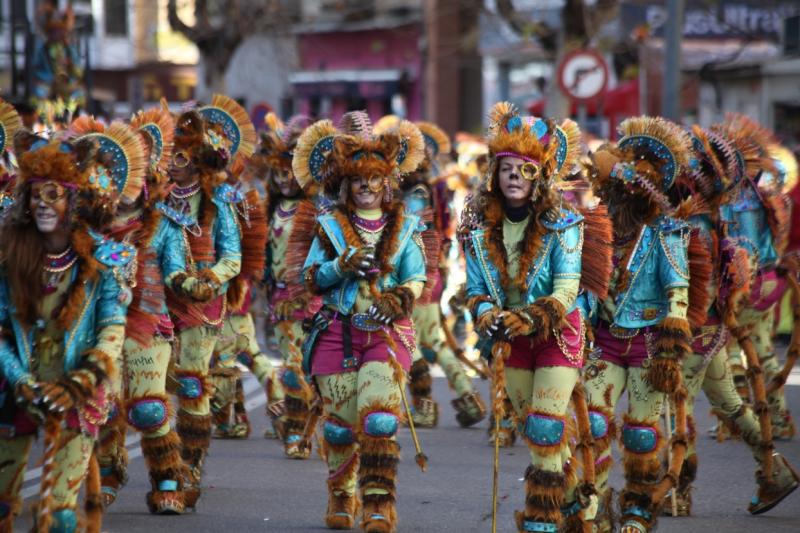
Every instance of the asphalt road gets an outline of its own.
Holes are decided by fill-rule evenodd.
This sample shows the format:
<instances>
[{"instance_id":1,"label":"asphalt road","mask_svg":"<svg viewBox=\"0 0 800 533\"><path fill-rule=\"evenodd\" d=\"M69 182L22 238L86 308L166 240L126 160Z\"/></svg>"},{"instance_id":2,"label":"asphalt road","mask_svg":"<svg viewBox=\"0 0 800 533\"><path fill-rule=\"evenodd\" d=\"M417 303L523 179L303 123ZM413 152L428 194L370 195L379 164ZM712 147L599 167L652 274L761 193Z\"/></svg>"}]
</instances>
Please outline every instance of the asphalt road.
<instances>
[{"instance_id":1,"label":"asphalt road","mask_svg":"<svg viewBox=\"0 0 800 533\"><path fill-rule=\"evenodd\" d=\"M215 440L212 444L205 477L206 488L196 512L176 517L149 516L143 499L149 485L135 434L128 435L131 460L129 482L105 517L103 530L113 532L247 532L251 531L302 532L325 532L323 517L326 505L326 469L316 452L309 461L286 460L278 442L261 437L267 423L263 413L264 398L253 378L248 377L246 385L254 431L248 440ZM422 474L414 462L414 449L407 429L402 430L403 459L399 474L399 531L419 533L489 533L490 523L492 449L487 443L485 422L480 428L462 429L457 426L449 402L451 398L445 379L437 378L433 387L443 413L438 428L419 431L429 462L429 470ZM753 518L745 510L754 489L753 460L741 442L718 443L704 434L712 423L704 396L695 410L699 419L699 477L694 494L693 518L660 518L659 532L721 531L732 532L800 531L800 489L768 514ZM501 450L499 532L514 532L513 511L522 507L523 493L521 477L528 463L528 451L520 442L514 448ZM786 390L794 413L800 413L800 372L796 369ZM33 465L27 474L23 493L29 505L37 495L37 471ZM796 465L800 465L800 445L796 442L778 444L778 449ZM616 488L623 484L618 466L611 480ZM30 526L28 519L20 519L15 530L24 531ZM487 382L475 381L486 398Z\"/></svg>"}]
</instances>

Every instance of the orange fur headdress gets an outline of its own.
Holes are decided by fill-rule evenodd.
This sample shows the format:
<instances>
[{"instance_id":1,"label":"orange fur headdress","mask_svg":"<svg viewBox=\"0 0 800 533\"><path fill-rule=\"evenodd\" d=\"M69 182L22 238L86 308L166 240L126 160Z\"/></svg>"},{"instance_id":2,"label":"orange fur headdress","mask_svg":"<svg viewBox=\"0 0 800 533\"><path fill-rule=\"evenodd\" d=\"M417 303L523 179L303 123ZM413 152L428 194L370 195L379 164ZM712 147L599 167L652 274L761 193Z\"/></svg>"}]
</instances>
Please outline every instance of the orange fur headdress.
<instances>
[{"instance_id":1,"label":"orange fur headdress","mask_svg":"<svg viewBox=\"0 0 800 533\"><path fill-rule=\"evenodd\" d=\"M689 136L680 126L660 117L639 116L627 119L619 127L621 138L616 145L608 143L601 146L592 156L592 169L591 176L596 185L612 179L620 180L630 186L636 186L646 191L651 198L665 210L671 210L671 205L665 194L673 185L680 173L686 169L689 162L690 144Z\"/></svg>"},{"instance_id":2,"label":"orange fur headdress","mask_svg":"<svg viewBox=\"0 0 800 533\"><path fill-rule=\"evenodd\" d=\"M56 31L69 32L74 28L75 20L75 16L71 4L68 4L66 8L60 11L57 7L48 2L40 7L37 18L40 26L45 33L49 34Z\"/></svg>"},{"instance_id":3,"label":"orange fur headdress","mask_svg":"<svg viewBox=\"0 0 800 533\"><path fill-rule=\"evenodd\" d=\"M706 199L731 188L741 179L743 173L734 145L717 131L702 128L698 125L693 125L691 129L692 151L687 171L681 174L681 178L689 180L687 184L691 190L698 189Z\"/></svg>"},{"instance_id":4,"label":"orange fur headdress","mask_svg":"<svg viewBox=\"0 0 800 533\"><path fill-rule=\"evenodd\" d=\"M149 148L149 171L147 175L145 200L153 202L162 200L167 196L168 173L172 158L174 143L174 122L170 110L159 107L144 111L140 111L131 118L131 126L138 131L144 142Z\"/></svg>"},{"instance_id":5,"label":"orange fur headdress","mask_svg":"<svg viewBox=\"0 0 800 533\"><path fill-rule=\"evenodd\" d=\"M741 177L755 178L761 170L774 171L774 165L769 153L769 145L775 142L775 137L771 131L763 127L745 115L734 113L727 113L723 123L712 125L711 130L719 134L732 144L735 149L737 163L740 167Z\"/></svg>"},{"instance_id":6,"label":"orange fur headdress","mask_svg":"<svg viewBox=\"0 0 800 533\"><path fill-rule=\"evenodd\" d=\"M274 113L270 112L265 119L267 127L266 131L262 132L259 145L252 159L252 163L263 172L269 169L279 169L285 171L291 171L293 158L298 139L302 133L311 123L311 119L303 115L294 116L285 125Z\"/></svg>"},{"instance_id":7,"label":"orange fur headdress","mask_svg":"<svg viewBox=\"0 0 800 533\"><path fill-rule=\"evenodd\" d=\"M345 113L337 129L329 120L320 121L307 128L298 140L293 163L294 174L301 187L306 188L313 182L321 184L326 195L338 195L342 179L353 176L374 177L383 177L388 187L397 188L400 176L415 170L424 157L424 140L418 128L410 121L401 121L396 127L381 133L376 133L367 114L361 111Z\"/></svg>"}]
</instances>

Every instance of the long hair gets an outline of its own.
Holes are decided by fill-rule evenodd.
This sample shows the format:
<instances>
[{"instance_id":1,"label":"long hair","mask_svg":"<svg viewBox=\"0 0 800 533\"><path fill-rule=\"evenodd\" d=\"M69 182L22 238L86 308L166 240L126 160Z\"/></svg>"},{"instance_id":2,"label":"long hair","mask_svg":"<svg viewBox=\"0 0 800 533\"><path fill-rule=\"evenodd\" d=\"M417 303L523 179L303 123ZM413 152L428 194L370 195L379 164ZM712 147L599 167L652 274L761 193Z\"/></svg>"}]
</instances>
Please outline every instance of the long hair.
<instances>
[{"instance_id":1,"label":"long hair","mask_svg":"<svg viewBox=\"0 0 800 533\"><path fill-rule=\"evenodd\" d=\"M29 183L24 183L19 193L20 201L14 206L11 214L0 231L0 261L5 271L8 282L10 294L18 318L22 324L29 326L35 322L38 316L38 306L44 295L41 281L44 264L45 250L42 236L36 227L30 208L31 187ZM70 191L70 203L73 203L73 195Z\"/></svg>"}]
</instances>

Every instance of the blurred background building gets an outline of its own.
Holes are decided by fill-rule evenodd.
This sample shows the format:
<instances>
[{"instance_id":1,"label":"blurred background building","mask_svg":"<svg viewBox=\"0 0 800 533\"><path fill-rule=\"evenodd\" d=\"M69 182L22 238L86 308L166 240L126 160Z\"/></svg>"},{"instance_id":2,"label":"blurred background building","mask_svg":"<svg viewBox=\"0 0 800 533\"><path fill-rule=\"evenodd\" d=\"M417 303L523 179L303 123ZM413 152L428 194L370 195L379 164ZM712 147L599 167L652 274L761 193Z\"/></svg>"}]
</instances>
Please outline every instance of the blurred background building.
<instances>
[{"instance_id":1,"label":"blurred background building","mask_svg":"<svg viewBox=\"0 0 800 533\"><path fill-rule=\"evenodd\" d=\"M599 136L612 135L616 125L629 114L662 112L667 0L72 0L76 25L72 40L84 70L88 107L97 114L121 115L164 98L174 104L191 99L207 100L213 91L223 91L245 103L257 122L271 109L285 117L297 112L336 119L348 109L365 109L375 118L388 113L438 122L449 131L480 131L490 103L506 98L537 115L580 117L586 129ZM680 111L685 121L708 125L729 110L742 111L777 131L788 143L800 143L800 3L796 0L685 0L681 47ZM68 0L0 0L0 85L3 95L18 100L31 96L31 60L42 33L36 22L40 6L53 2L63 9ZM570 51L585 47L597 51L608 65L608 84L602 93L577 105L564 96L555 80L559 63Z\"/></svg>"}]
</instances>

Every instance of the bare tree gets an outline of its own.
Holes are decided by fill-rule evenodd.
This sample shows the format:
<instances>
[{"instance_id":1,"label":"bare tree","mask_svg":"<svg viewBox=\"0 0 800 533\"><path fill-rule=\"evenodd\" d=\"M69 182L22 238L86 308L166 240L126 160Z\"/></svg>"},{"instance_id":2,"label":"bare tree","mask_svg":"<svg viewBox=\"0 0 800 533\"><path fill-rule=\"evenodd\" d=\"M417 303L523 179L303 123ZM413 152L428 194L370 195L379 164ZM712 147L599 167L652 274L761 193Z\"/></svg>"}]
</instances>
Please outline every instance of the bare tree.
<instances>
[{"instance_id":1,"label":"bare tree","mask_svg":"<svg viewBox=\"0 0 800 533\"><path fill-rule=\"evenodd\" d=\"M225 92L225 75L228 64L239 45L249 36L258 32L271 33L275 34L289 31L293 23L297 21L299 14L299 2L283 0L183 0L193 4L195 20L193 25L186 24L179 16L178 0L168 0L168 19L172 29L182 34L196 45L200 53L203 66L205 86L213 92Z\"/></svg>"},{"instance_id":2,"label":"bare tree","mask_svg":"<svg viewBox=\"0 0 800 533\"><path fill-rule=\"evenodd\" d=\"M559 27L553 28L546 23L516 9L513 0L496 0L497 12L521 38L536 39L544 49L551 53L556 64L570 51L589 44L603 26L618 15L619 7L619 0L597 0L591 5L585 0L564 0L560 19L562 23ZM559 91L557 83L553 79L547 89L547 103L546 112L548 116L561 117L569 114L568 99Z\"/></svg>"}]
</instances>

